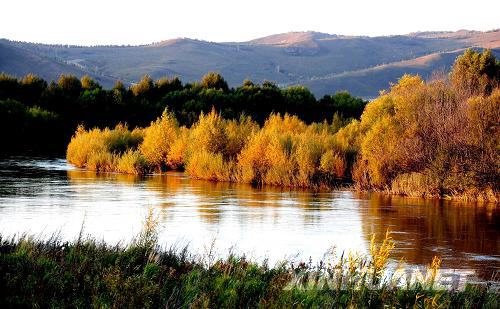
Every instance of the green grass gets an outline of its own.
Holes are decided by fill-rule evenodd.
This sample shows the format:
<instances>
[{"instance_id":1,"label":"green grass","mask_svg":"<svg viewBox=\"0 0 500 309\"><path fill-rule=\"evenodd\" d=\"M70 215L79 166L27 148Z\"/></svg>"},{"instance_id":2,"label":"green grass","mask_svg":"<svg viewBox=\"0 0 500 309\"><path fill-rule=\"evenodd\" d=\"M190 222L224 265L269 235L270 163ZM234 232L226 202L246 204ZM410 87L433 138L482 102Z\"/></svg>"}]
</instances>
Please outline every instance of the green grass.
<instances>
[{"instance_id":1,"label":"green grass","mask_svg":"<svg viewBox=\"0 0 500 309\"><path fill-rule=\"evenodd\" d=\"M469 285L462 291L453 291L440 288L434 284L439 266L439 259L435 259L422 279L413 280L403 285L397 271L391 272L386 269L387 261L394 244L388 234L378 247L373 240L369 256L347 254L330 261L323 261L316 265L303 263L295 264L285 261L273 267L268 266L267 262L257 263L249 261L243 256L230 255L222 260L190 254L187 249L161 249L157 241L156 222L150 212L143 230L137 238L127 246L111 245L91 239L79 239L74 242L64 242L55 237L44 240L27 237L16 239L0 237L0 304L2 308L33 307L49 308L86 307L113 308L131 307L135 308L180 307L207 308L255 308L259 307L288 308L325 308L498 308L500 295L482 286Z\"/></svg>"}]
</instances>

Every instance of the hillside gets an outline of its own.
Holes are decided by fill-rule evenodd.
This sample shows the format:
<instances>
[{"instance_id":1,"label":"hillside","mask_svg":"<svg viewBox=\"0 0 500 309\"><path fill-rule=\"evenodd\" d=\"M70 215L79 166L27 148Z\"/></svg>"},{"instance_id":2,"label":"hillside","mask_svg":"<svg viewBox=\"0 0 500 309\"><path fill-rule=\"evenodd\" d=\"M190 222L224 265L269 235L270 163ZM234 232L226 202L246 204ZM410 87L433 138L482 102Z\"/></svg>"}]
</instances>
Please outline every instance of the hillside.
<instances>
[{"instance_id":1,"label":"hillside","mask_svg":"<svg viewBox=\"0 0 500 309\"><path fill-rule=\"evenodd\" d=\"M139 46L105 46L87 47L37 44L0 40L0 71L19 76L32 72L48 79L56 79L62 72L78 75L88 74L100 81L105 86L111 87L116 78L131 84L147 74L155 78L163 76L178 76L186 82L199 80L207 71L218 71L226 78L231 86L237 86L246 78L260 83L265 80L275 81L282 86L305 84L318 96L346 89L356 95L367 97L375 96L404 73L419 73L426 79L436 70L448 70L456 56L466 48L492 48L495 54L500 55L500 30L484 32L462 30L455 32L425 32L396 36L375 37L353 36L341 36L315 32L293 32L274 35L246 42L216 43L182 38Z\"/></svg>"}]
</instances>

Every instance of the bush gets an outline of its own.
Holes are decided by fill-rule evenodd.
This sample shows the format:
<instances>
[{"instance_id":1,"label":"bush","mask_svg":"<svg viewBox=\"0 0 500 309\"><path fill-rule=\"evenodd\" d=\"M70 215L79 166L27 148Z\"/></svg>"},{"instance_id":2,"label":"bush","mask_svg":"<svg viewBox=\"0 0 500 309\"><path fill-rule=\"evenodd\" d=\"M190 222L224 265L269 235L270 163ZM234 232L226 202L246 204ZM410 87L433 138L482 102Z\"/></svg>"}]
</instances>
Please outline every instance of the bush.
<instances>
[{"instance_id":1,"label":"bush","mask_svg":"<svg viewBox=\"0 0 500 309\"><path fill-rule=\"evenodd\" d=\"M140 151L136 150L129 149L129 150L122 154L118 159L116 165L116 171L123 173L133 174L138 175L142 175L148 172L149 169L147 160L143 156Z\"/></svg>"},{"instance_id":2,"label":"bush","mask_svg":"<svg viewBox=\"0 0 500 309\"><path fill-rule=\"evenodd\" d=\"M233 168L234 164L231 160L227 162L223 159L222 153L213 153L205 150L201 150L192 153L186 166L186 171L191 177L213 181L232 181Z\"/></svg>"},{"instance_id":3,"label":"bush","mask_svg":"<svg viewBox=\"0 0 500 309\"><path fill-rule=\"evenodd\" d=\"M295 115L271 113L261 128L250 117L242 116L238 119L226 119L214 108L207 114L201 113L197 121L189 128L179 126L173 113L165 113L147 128L131 132L124 126L118 126L114 129L95 129L87 131L80 127L68 146L67 160L77 166L106 171L117 170L135 173L143 173L154 168L185 169L190 176L203 179L298 187L331 187L350 177L359 189L387 191L399 194L430 197L459 196L474 199L499 200L498 184L500 131L498 124L500 117L500 90L498 86L500 67L490 52L478 53L469 51L455 61L450 80L435 80L426 82L418 76L405 75L387 91L365 106L360 120L350 120L335 114L333 123L314 123L308 124ZM224 81L218 74L208 74L202 84L186 87L181 95L204 111L211 102L226 104ZM246 81L234 94L240 96L252 96L250 105L278 93L279 89L271 83L264 83L261 87ZM297 108L304 102L314 102L314 98L305 87L291 87L281 92L285 110ZM365 105L362 101L341 93L333 97L325 97L321 104L338 107L344 105L351 115L356 114ZM11 102L5 104L13 113L21 114L25 112L22 107ZM469 77L473 79L464 93L456 86L467 82ZM151 81L146 77L137 87L148 88ZM170 94L164 98L175 102L180 94ZM170 87L170 82L162 81L161 86ZM77 83L72 78L68 78L68 84ZM144 158L135 153L137 146ZM224 113L232 114L227 108Z\"/></svg>"},{"instance_id":4,"label":"bush","mask_svg":"<svg viewBox=\"0 0 500 309\"><path fill-rule=\"evenodd\" d=\"M172 145L177 139L179 129L177 121L172 113L165 111L164 112L161 117L155 121L151 123L151 125L144 130L144 138L142 143L139 148L144 157L151 166L155 166L157 170L161 171L165 167L169 165L168 155Z\"/></svg>"},{"instance_id":5,"label":"bush","mask_svg":"<svg viewBox=\"0 0 500 309\"><path fill-rule=\"evenodd\" d=\"M118 125L113 130L107 129L101 130L97 128L86 131L83 126L79 126L75 134L72 138L68 146L66 156L68 161L78 167L85 167L97 171L105 172L116 171L117 161L121 155L131 149L136 149L138 145L142 140L143 136L142 130L129 131L127 127L122 125Z\"/></svg>"},{"instance_id":6,"label":"bush","mask_svg":"<svg viewBox=\"0 0 500 309\"><path fill-rule=\"evenodd\" d=\"M418 172L411 173L407 173L398 175L392 182L391 187L391 193L396 194L409 196L416 197L439 197L441 196L439 179L431 175Z\"/></svg>"},{"instance_id":7,"label":"bush","mask_svg":"<svg viewBox=\"0 0 500 309\"><path fill-rule=\"evenodd\" d=\"M346 162L344 158L339 154L332 150L328 150L322 154L320 161L320 170L324 173L336 178L342 178L345 176L346 166Z\"/></svg>"}]
</instances>

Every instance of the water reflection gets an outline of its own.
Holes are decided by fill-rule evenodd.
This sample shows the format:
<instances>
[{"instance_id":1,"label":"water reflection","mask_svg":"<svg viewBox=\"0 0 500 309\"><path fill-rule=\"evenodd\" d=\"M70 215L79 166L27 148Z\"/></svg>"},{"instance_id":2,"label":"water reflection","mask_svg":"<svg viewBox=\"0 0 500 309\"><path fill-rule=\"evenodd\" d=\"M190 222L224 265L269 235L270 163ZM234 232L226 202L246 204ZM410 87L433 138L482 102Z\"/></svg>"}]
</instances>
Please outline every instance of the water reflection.
<instances>
[{"instance_id":1,"label":"water reflection","mask_svg":"<svg viewBox=\"0 0 500 309\"><path fill-rule=\"evenodd\" d=\"M182 245L189 244L192 250L202 250L216 237L216 248L224 255L231 246L258 259L268 256L273 261L298 254L300 258L320 259L333 244L340 250L355 250L366 253L372 233L383 234L389 227L397 244L397 258L403 257L409 264L422 265L429 263L434 255L443 256L443 267L457 269L472 269L484 278L500 268L499 213L497 208L460 205L446 201L428 201L378 195L361 195L346 191L316 192L268 187L256 189L244 184L216 183L191 179L180 173L142 177L118 174L97 174L72 168L63 160L14 158L0 161L0 232L9 234L23 232L49 234L60 229L63 237L73 239L78 233L84 220L86 233L112 242L127 241L139 231L147 208L154 207L160 218L162 229L160 236L161 243Z\"/></svg>"},{"instance_id":2,"label":"water reflection","mask_svg":"<svg viewBox=\"0 0 500 309\"><path fill-rule=\"evenodd\" d=\"M500 239L497 235L500 219L498 210L491 205L483 205L479 207L477 205L440 200L432 200L412 199L376 194L370 194L368 208L361 213L363 234L368 241L373 233L383 234L387 228L395 232L392 236L398 244L396 255L410 263L419 265L429 263L433 256L438 255L443 259L443 265L448 268L459 269L469 268L480 271L482 277L487 277L500 267Z\"/></svg>"}]
</instances>

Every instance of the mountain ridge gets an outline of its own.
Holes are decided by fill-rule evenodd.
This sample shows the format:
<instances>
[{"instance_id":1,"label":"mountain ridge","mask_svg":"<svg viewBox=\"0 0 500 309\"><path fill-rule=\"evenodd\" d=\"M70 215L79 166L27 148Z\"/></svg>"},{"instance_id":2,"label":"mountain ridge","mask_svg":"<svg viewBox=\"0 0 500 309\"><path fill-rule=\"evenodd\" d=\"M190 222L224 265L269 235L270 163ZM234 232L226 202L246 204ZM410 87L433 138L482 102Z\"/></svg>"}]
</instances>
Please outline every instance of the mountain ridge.
<instances>
[{"instance_id":1,"label":"mountain ridge","mask_svg":"<svg viewBox=\"0 0 500 309\"><path fill-rule=\"evenodd\" d=\"M108 88L118 79L130 84L140 79L142 75L149 74L154 78L177 75L185 82L197 81L208 71L219 71L233 87L240 85L245 78L258 82L270 80L281 86L300 84L308 86L317 96L342 90L346 90L356 95L368 97L377 95L378 91L386 88L404 73L419 74L427 78L436 70L448 70L458 52L468 48L491 48L495 54L500 54L500 29L483 32L470 30L422 32L399 35L373 37L363 36L346 36L310 31L298 31L271 35L244 42L214 42L185 38L178 38L138 46L75 46L59 44L43 44L0 40L0 72L21 76L31 72L49 80L57 79L60 74L90 75Z\"/></svg>"}]
</instances>

